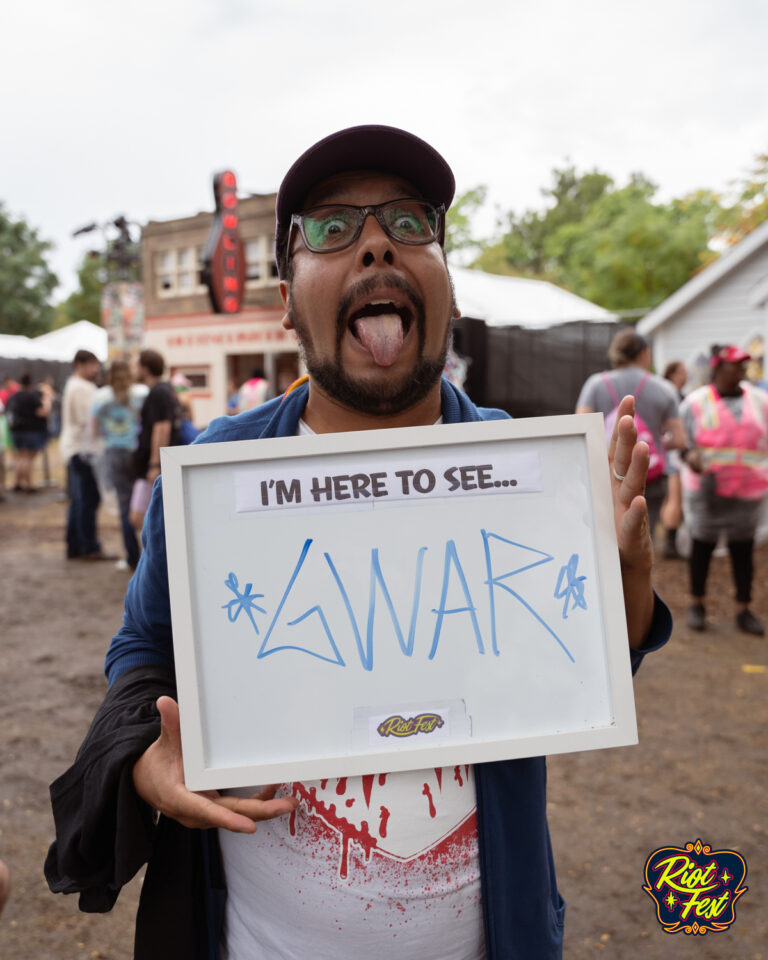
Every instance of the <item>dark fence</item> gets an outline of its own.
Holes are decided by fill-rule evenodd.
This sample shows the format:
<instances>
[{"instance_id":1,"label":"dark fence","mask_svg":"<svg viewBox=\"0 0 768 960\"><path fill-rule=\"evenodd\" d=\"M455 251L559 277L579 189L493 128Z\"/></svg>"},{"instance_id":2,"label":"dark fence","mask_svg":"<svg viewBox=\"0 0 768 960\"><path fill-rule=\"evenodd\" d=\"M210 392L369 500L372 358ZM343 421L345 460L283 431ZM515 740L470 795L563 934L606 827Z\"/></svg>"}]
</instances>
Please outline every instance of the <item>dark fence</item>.
<instances>
[{"instance_id":1,"label":"dark fence","mask_svg":"<svg viewBox=\"0 0 768 960\"><path fill-rule=\"evenodd\" d=\"M0 382L8 376L17 382L24 373L29 373L35 386L49 376L53 378L55 388L58 393L62 391L65 383L73 369L72 361L67 362L48 360L20 358L6 358L0 357Z\"/></svg>"},{"instance_id":2,"label":"dark fence","mask_svg":"<svg viewBox=\"0 0 768 960\"><path fill-rule=\"evenodd\" d=\"M471 359L465 386L466 392L477 405L502 408L517 418L573 413L580 390L588 376L608 367L607 349L620 325L619 321L601 322L577 321L537 330L515 326L490 327L480 320L461 317L456 324L453 344L458 353Z\"/></svg>"}]
</instances>

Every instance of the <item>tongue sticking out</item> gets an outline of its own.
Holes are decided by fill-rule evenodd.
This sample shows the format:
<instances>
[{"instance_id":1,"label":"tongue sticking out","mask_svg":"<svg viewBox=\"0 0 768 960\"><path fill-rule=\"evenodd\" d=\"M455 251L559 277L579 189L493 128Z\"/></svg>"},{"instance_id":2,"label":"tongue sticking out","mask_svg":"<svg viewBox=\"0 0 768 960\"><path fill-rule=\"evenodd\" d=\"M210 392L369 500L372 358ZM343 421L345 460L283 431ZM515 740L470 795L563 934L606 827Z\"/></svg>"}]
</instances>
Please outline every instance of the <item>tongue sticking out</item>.
<instances>
[{"instance_id":1,"label":"tongue sticking out","mask_svg":"<svg viewBox=\"0 0 768 960\"><path fill-rule=\"evenodd\" d=\"M394 363L399 355L404 338L402 320L399 314L391 313L357 318L354 324L356 337L372 356L376 364L383 366L388 366Z\"/></svg>"}]
</instances>

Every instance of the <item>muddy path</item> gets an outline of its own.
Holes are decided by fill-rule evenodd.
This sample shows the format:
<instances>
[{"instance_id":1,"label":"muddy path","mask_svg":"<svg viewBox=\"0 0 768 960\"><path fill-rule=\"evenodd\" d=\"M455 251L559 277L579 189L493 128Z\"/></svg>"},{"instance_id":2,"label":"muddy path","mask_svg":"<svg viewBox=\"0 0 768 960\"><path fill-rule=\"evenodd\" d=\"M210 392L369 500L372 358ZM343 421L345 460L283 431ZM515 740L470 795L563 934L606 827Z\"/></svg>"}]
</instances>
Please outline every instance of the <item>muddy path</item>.
<instances>
[{"instance_id":1,"label":"muddy path","mask_svg":"<svg viewBox=\"0 0 768 960\"><path fill-rule=\"evenodd\" d=\"M768 842L766 748L768 725L768 671L756 669L768 665L768 640L745 636L732 629L730 576L726 558L714 558L709 631L695 636L685 629L686 568L680 561L659 561L657 581L678 620L673 640L664 652L647 660L635 681L640 746L555 757L549 761L549 813L560 887L568 903L565 956L570 960L584 960L597 956L645 960L687 957L712 960L768 960ZM65 561L62 535L66 507L59 490L52 488L32 496L10 494L0 506L0 853L10 867L14 889L0 920L1 960L129 960L132 954L133 924L141 877L125 888L110 915L80 914L75 897L51 896L43 879L42 864L53 833L47 785L69 765L106 688L102 668L107 642L119 624L127 575L109 563L85 564ZM737 904L737 921L725 932L696 936L666 935L656 921L654 906L642 889L644 861L655 848L681 845L699 838L714 848L737 848L749 863L748 892ZM768 546L758 550L755 610L768 618ZM114 516L103 510L100 518L106 547L119 552L119 534Z\"/></svg>"}]
</instances>

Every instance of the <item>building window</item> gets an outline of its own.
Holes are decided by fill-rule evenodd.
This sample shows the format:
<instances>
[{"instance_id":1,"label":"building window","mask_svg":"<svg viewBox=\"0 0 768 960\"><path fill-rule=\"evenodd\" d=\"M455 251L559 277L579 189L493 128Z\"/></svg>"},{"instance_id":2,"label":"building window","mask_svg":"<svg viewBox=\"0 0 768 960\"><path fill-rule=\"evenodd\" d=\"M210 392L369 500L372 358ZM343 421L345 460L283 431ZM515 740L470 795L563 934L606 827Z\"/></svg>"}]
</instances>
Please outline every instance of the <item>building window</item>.
<instances>
[{"instance_id":1,"label":"building window","mask_svg":"<svg viewBox=\"0 0 768 960\"><path fill-rule=\"evenodd\" d=\"M178 387L190 389L194 391L209 390L210 370L210 366L180 366L171 368L171 383Z\"/></svg>"},{"instance_id":2,"label":"building window","mask_svg":"<svg viewBox=\"0 0 768 960\"><path fill-rule=\"evenodd\" d=\"M245 243L246 270L246 284L251 287L265 285L277 279L277 269L273 256L272 243L269 237L262 236Z\"/></svg>"},{"instance_id":3,"label":"building window","mask_svg":"<svg viewBox=\"0 0 768 960\"><path fill-rule=\"evenodd\" d=\"M200 279L199 250L195 247L186 247L182 248L163 251L155 255L155 265L156 287L158 296L165 297L204 293L206 289Z\"/></svg>"}]
</instances>

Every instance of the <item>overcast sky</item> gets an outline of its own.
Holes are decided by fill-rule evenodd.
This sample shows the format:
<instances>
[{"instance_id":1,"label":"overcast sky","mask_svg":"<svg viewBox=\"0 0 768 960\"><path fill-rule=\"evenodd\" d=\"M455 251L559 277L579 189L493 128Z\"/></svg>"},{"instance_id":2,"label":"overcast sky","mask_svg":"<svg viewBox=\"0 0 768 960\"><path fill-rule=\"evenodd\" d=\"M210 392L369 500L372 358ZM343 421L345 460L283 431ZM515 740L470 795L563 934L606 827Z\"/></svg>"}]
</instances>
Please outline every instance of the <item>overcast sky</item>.
<instances>
[{"instance_id":1,"label":"overcast sky","mask_svg":"<svg viewBox=\"0 0 768 960\"><path fill-rule=\"evenodd\" d=\"M61 281L58 299L73 289L77 264L94 239L69 240L72 231L89 220L108 221L121 213L138 222L189 215L212 207L211 176L227 166L236 171L242 192L271 192L300 151L329 132L355 123L380 122L405 127L436 145L453 167L459 191L481 183L488 186L490 203L480 230L492 227L494 207L521 211L539 205L552 168L568 158L582 170L597 167L622 182L637 169L659 184L661 199L707 186L721 191L749 168L756 153L768 151L768 4L761 0L646 0L642 4L619 0L503 0L389 0L380 4L337 0L178 0L29 0L5 5L0 26L0 199L13 214L24 216L57 246L51 262Z\"/></svg>"}]
</instances>

